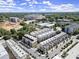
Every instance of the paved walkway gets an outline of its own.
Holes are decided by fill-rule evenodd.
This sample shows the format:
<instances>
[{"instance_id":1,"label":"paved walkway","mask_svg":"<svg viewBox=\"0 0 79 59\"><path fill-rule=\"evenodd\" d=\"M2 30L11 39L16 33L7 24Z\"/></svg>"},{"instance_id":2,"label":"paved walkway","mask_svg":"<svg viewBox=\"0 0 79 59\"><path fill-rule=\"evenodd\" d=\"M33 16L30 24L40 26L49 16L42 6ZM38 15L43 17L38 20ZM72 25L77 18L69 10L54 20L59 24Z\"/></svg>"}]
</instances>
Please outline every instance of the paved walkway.
<instances>
[{"instance_id":1,"label":"paved walkway","mask_svg":"<svg viewBox=\"0 0 79 59\"><path fill-rule=\"evenodd\" d=\"M79 42L77 41L76 36L72 36L70 40L73 40L73 43L56 56L58 56L61 57L62 53L67 50L69 47L71 47L74 43ZM69 57L70 57L70 55L67 58L64 58L64 59L70 59ZM74 47L71 49L73 51L75 50L73 48L75 48ZM70 53L71 55L72 53ZM61 59L63 59L62 57ZM78 51L76 50L78 52L79 50ZM71 58L71 59L73 59ZM73 49L73 50L72 49ZM54 58L53 58L54 59Z\"/></svg>"},{"instance_id":2,"label":"paved walkway","mask_svg":"<svg viewBox=\"0 0 79 59\"><path fill-rule=\"evenodd\" d=\"M68 56L64 59L76 59L76 58L79 54L79 43L71 49L68 53Z\"/></svg>"}]
</instances>

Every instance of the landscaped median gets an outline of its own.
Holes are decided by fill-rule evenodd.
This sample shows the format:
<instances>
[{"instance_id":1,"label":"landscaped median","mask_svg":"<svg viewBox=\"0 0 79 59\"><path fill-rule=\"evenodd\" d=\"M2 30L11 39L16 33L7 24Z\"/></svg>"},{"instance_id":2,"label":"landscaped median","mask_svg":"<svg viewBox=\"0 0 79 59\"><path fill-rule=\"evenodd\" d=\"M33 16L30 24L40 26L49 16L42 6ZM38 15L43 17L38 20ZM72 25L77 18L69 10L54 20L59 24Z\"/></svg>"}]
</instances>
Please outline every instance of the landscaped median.
<instances>
[{"instance_id":1,"label":"landscaped median","mask_svg":"<svg viewBox=\"0 0 79 59\"><path fill-rule=\"evenodd\" d=\"M73 40L70 40L69 42L64 45L65 46L61 48L61 52L62 51L73 43Z\"/></svg>"},{"instance_id":2,"label":"landscaped median","mask_svg":"<svg viewBox=\"0 0 79 59\"><path fill-rule=\"evenodd\" d=\"M68 48L68 49L63 52L61 56L63 58L64 58L69 54L67 52L77 44L79 42L76 42L69 47Z\"/></svg>"}]
</instances>

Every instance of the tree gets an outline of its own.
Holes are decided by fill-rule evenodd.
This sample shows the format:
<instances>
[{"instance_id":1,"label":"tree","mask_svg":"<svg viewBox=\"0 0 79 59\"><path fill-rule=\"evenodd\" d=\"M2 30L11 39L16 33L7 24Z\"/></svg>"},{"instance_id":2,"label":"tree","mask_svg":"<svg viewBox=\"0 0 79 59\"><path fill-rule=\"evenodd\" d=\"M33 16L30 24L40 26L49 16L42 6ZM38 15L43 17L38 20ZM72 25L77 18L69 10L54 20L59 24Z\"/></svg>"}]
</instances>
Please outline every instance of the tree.
<instances>
[{"instance_id":1,"label":"tree","mask_svg":"<svg viewBox=\"0 0 79 59\"><path fill-rule=\"evenodd\" d=\"M18 39L17 34L18 33L11 35L14 39Z\"/></svg>"},{"instance_id":2,"label":"tree","mask_svg":"<svg viewBox=\"0 0 79 59\"><path fill-rule=\"evenodd\" d=\"M8 35L6 35L2 38L5 40L11 39L10 38L10 36Z\"/></svg>"},{"instance_id":3,"label":"tree","mask_svg":"<svg viewBox=\"0 0 79 59\"><path fill-rule=\"evenodd\" d=\"M26 24L27 23L21 22L20 25L25 26Z\"/></svg>"},{"instance_id":4,"label":"tree","mask_svg":"<svg viewBox=\"0 0 79 59\"><path fill-rule=\"evenodd\" d=\"M0 28L0 32L1 36L8 35L10 35L10 32L2 28Z\"/></svg>"},{"instance_id":5,"label":"tree","mask_svg":"<svg viewBox=\"0 0 79 59\"><path fill-rule=\"evenodd\" d=\"M16 32L16 30L14 29L12 29L10 30L11 34L15 34Z\"/></svg>"},{"instance_id":6,"label":"tree","mask_svg":"<svg viewBox=\"0 0 79 59\"><path fill-rule=\"evenodd\" d=\"M48 57L48 51L46 51L46 57Z\"/></svg>"},{"instance_id":7,"label":"tree","mask_svg":"<svg viewBox=\"0 0 79 59\"><path fill-rule=\"evenodd\" d=\"M52 16L49 20L48 18L48 21L53 22L54 20L54 18Z\"/></svg>"},{"instance_id":8,"label":"tree","mask_svg":"<svg viewBox=\"0 0 79 59\"><path fill-rule=\"evenodd\" d=\"M75 31L74 31L73 35L79 34L79 29Z\"/></svg>"},{"instance_id":9,"label":"tree","mask_svg":"<svg viewBox=\"0 0 79 59\"><path fill-rule=\"evenodd\" d=\"M24 34L23 32L19 32L17 33L18 37L18 40L23 39L21 38L25 35Z\"/></svg>"}]
</instances>

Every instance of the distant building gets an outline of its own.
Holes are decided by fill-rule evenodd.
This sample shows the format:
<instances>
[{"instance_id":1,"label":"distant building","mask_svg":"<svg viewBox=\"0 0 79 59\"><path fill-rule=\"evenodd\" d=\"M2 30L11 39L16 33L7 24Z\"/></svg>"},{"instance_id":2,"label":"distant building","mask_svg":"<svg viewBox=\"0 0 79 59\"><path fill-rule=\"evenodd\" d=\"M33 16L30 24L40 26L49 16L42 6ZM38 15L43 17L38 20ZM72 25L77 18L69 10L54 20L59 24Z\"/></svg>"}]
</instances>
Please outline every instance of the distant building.
<instances>
[{"instance_id":1,"label":"distant building","mask_svg":"<svg viewBox=\"0 0 79 59\"><path fill-rule=\"evenodd\" d=\"M79 24L75 23L73 23L65 27L64 31L67 33L72 33L79 29Z\"/></svg>"},{"instance_id":2,"label":"distant building","mask_svg":"<svg viewBox=\"0 0 79 59\"><path fill-rule=\"evenodd\" d=\"M7 45L12 52L13 54L16 58L17 59L27 59L28 58L28 54L19 46L18 45L16 42L10 39L11 40L8 40L6 41Z\"/></svg>"},{"instance_id":3,"label":"distant building","mask_svg":"<svg viewBox=\"0 0 79 59\"><path fill-rule=\"evenodd\" d=\"M72 21L72 19L57 19L58 22L68 22Z\"/></svg>"},{"instance_id":4,"label":"distant building","mask_svg":"<svg viewBox=\"0 0 79 59\"><path fill-rule=\"evenodd\" d=\"M24 23L28 24L35 23L37 21L35 20L26 20L28 21L24 21Z\"/></svg>"},{"instance_id":5,"label":"distant building","mask_svg":"<svg viewBox=\"0 0 79 59\"><path fill-rule=\"evenodd\" d=\"M45 16L37 14L30 14L32 15L27 15L23 18L26 20L36 20L45 19Z\"/></svg>"},{"instance_id":6,"label":"distant building","mask_svg":"<svg viewBox=\"0 0 79 59\"><path fill-rule=\"evenodd\" d=\"M3 46L3 45L0 44L0 59L9 59L9 56L7 52Z\"/></svg>"},{"instance_id":7,"label":"distant building","mask_svg":"<svg viewBox=\"0 0 79 59\"><path fill-rule=\"evenodd\" d=\"M57 19L57 23L60 25L70 24L72 20L70 19Z\"/></svg>"},{"instance_id":8,"label":"distant building","mask_svg":"<svg viewBox=\"0 0 79 59\"><path fill-rule=\"evenodd\" d=\"M37 25L41 28L51 28L56 24L54 23L38 23Z\"/></svg>"},{"instance_id":9,"label":"distant building","mask_svg":"<svg viewBox=\"0 0 79 59\"><path fill-rule=\"evenodd\" d=\"M10 21L16 23L17 21L18 23L20 19L17 17L10 17Z\"/></svg>"}]
</instances>

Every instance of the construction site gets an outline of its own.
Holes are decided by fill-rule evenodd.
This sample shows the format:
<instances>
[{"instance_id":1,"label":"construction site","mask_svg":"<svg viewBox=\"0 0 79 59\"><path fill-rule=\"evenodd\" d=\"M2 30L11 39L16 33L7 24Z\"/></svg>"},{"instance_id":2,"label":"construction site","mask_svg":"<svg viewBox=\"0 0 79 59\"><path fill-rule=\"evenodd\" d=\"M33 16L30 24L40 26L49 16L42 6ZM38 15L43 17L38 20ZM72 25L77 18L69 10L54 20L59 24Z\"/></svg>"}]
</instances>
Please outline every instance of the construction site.
<instances>
[{"instance_id":1,"label":"construction site","mask_svg":"<svg viewBox=\"0 0 79 59\"><path fill-rule=\"evenodd\" d=\"M6 21L4 22L0 22L0 28L2 28L9 31L9 30L13 29L17 30L21 28L22 28L22 27L19 22L16 23L12 22Z\"/></svg>"}]
</instances>

